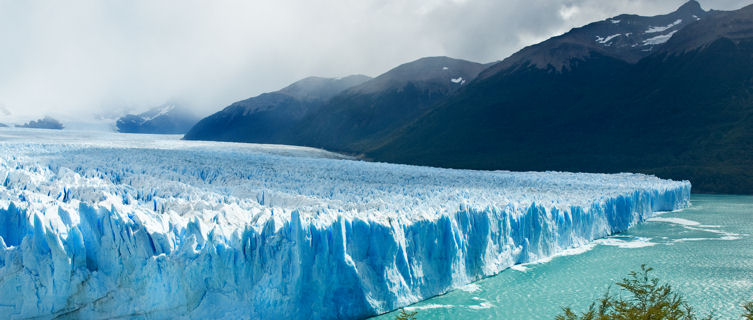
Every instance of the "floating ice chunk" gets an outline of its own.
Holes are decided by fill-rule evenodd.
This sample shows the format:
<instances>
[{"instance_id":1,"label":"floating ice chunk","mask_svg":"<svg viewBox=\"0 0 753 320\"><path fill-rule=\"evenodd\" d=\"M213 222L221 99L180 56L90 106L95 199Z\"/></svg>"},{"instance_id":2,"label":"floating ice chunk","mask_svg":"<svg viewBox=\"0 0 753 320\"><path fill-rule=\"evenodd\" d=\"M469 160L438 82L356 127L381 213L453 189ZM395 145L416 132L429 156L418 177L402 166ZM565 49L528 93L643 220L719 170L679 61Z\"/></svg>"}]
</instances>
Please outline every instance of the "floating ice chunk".
<instances>
[{"instance_id":1,"label":"floating ice chunk","mask_svg":"<svg viewBox=\"0 0 753 320\"><path fill-rule=\"evenodd\" d=\"M520 264L521 265L514 265L510 267L513 270L521 272L526 272L530 269L524 265Z\"/></svg>"},{"instance_id":2,"label":"floating ice chunk","mask_svg":"<svg viewBox=\"0 0 753 320\"><path fill-rule=\"evenodd\" d=\"M457 77L459 78L455 78L451 79L451 83L452 82L457 84L458 83L460 83L464 81L462 77Z\"/></svg>"},{"instance_id":3,"label":"floating ice chunk","mask_svg":"<svg viewBox=\"0 0 753 320\"><path fill-rule=\"evenodd\" d=\"M471 293L476 292L480 290L480 288L477 284L473 283L469 283L469 284L459 287L458 289L462 291L471 292Z\"/></svg>"},{"instance_id":4,"label":"floating ice chunk","mask_svg":"<svg viewBox=\"0 0 753 320\"><path fill-rule=\"evenodd\" d=\"M440 309L448 309L457 307L453 305L437 304L424 304L426 305L417 306L413 306L405 307L404 309L408 311L419 310Z\"/></svg>"},{"instance_id":5,"label":"floating ice chunk","mask_svg":"<svg viewBox=\"0 0 753 320\"><path fill-rule=\"evenodd\" d=\"M480 304L476 305L468 305L468 308L475 310L489 309L495 306L492 304L487 300L482 298L476 297L474 297L473 300L480 301Z\"/></svg>"},{"instance_id":6,"label":"floating ice chunk","mask_svg":"<svg viewBox=\"0 0 753 320\"><path fill-rule=\"evenodd\" d=\"M649 241L652 239L644 238L639 237L631 241L628 241L616 238L608 238L597 240L596 242L601 245L614 246L625 249L629 249L638 248L649 247L657 244Z\"/></svg>"},{"instance_id":7,"label":"floating ice chunk","mask_svg":"<svg viewBox=\"0 0 753 320\"><path fill-rule=\"evenodd\" d=\"M670 223L687 226L696 226L700 225L700 223L696 221L686 219L682 218L670 217L654 217L647 219L647 221L654 222L665 222Z\"/></svg>"}]
</instances>

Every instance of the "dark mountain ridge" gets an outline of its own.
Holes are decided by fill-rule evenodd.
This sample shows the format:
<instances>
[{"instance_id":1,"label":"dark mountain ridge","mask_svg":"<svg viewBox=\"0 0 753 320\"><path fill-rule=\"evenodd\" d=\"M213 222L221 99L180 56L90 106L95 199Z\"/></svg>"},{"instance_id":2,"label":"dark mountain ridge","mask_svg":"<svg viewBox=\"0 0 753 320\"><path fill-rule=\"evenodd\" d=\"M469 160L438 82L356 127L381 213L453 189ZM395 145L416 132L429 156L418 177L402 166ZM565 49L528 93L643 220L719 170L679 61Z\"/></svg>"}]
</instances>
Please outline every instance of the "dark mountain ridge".
<instances>
[{"instance_id":1,"label":"dark mountain ridge","mask_svg":"<svg viewBox=\"0 0 753 320\"><path fill-rule=\"evenodd\" d=\"M686 26L707 16L708 12L704 11L697 1L692 0L686 3L672 13L650 17L626 14L589 24L585 26L573 29L562 35L551 38L541 43L529 46L521 50L485 71L480 78L485 78L496 73L514 66L533 65L539 68L553 68L557 70L561 70L568 67L572 60L584 60L593 55L607 56L630 63L634 63L651 54L678 31Z\"/></svg>"},{"instance_id":2,"label":"dark mountain ridge","mask_svg":"<svg viewBox=\"0 0 753 320\"><path fill-rule=\"evenodd\" d=\"M371 78L361 75L353 75L348 77L336 78L309 77L296 82L278 91L264 94L234 103L222 110L198 122L183 138L189 140L207 140L262 143L283 144L295 144L295 135L293 130L308 113L315 112L333 96L349 88L363 83Z\"/></svg>"},{"instance_id":3,"label":"dark mountain ridge","mask_svg":"<svg viewBox=\"0 0 753 320\"><path fill-rule=\"evenodd\" d=\"M371 80L371 77L363 75L351 75L346 77L338 78L308 77L294 83L278 91L279 93L288 95L302 101L325 101L330 99L343 91Z\"/></svg>"},{"instance_id":4,"label":"dark mountain ridge","mask_svg":"<svg viewBox=\"0 0 753 320\"><path fill-rule=\"evenodd\" d=\"M361 75L335 79L312 77L301 80L283 89L238 102L202 120L183 137L188 140L210 140L300 145L311 146L346 152L358 152L362 146L384 138L387 134L417 118L438 102L455 93L478 75L487 65L445 57L427 57L398 66L373 79Z\"/></svg>"},{"instance_id":5,"label":"dark mountain ridge","mask_svg":"<svg viewBox=\"0 0 753 320\"><path fill-rule=\"evenodd\" d=\"M518 65L503 62L485 71L484 76L416 121L392 133L389 138L367 150L366 155L374 160L458 168L524 170L552 170L602 172L643 172L674 179L690 179L696 192L753 193L753 85L753 42L752 31L753 5L739 10L728 12L715 11L677 31L665 45L655 47L652 53L634 63L597 50L591 51L587 59L571 59L565 67L554 73L551 67L544 69L531 60Z\"/></svg>"},{"instance_id":6,"label":"dark mountain ridge","mask_svg":"<svg viewBox=\"0 0 753 320\"><path fill-rule=\"evenodd\" d=\"M334 97L317 112L309 114L295 130L300 134L294 143L344 152L357 153L365 146L381 140L395 130L411 122L428 111L439 101L446 99L475 78L488 65L445 57L428 57L401 65L369 81L349 89Z\"/></svg>"},{"instance_id":7,"label":"dark mountain ridge","mask_svg":"<svg viewBox=\"0 0 753 320\"><path fill-rule=\"evenodd\" d=\"M444 167L495 170L551 170L597 172L641 172L674 179L690 179L696 192L733 193L753 193L753 94L753 5L734 11L704 11L696 1L690 1L672 13L651 17L622 15L585 26L524 49L493 66L442 57L423 58L395 68L377 77L309 100L280 92L270 93L235 104L201 121L185 138L304 145L365 156L373 160Z\"/></svg>"},{"instance_id":8,"label":"dark mountain ridge","mask_svg":"<svg viewBox=\"0 0 753 320\"><path fill-rule=\"evenodd\" d=\"M705 47L722 38L730 40L736 44L753 38L753 5L749 5L738 10L732 11L712 11L711 19L705 19L687 26L683 32L677 34L670 39L665 45L661 47L661 53L677 54L684 53Z\"/></svg>"}]
</instances>

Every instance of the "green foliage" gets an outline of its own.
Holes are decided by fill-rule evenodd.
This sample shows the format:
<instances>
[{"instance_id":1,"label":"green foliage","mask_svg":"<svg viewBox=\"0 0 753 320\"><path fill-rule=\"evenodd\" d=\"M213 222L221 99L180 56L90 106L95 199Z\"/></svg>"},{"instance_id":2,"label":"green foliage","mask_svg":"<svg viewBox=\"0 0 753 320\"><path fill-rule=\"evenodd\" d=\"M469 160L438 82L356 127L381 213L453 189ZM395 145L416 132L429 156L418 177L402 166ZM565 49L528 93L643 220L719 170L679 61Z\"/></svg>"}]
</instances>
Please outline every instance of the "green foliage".
<instances>
[{"instance_id":1,"label":"green foliage","mask_svg":"<svg viewBox=\"0 0 753 320\"><path fill-rule=\"evenodd\" d=\"M659 279L648 275L653 269L642 265L639 272L634 271L617 284L620 288L620 295L614 295L608 290L603 297L596 302L592 303L588 310L578 315L568 307L563 309L563 314L557 316L556 320L683 320L712 319L711 315L700 319L689 304L678 294L673 292L669 284L661 283Z\"/></svg>"},{"instance_id":2,"label":"green foliage","mask_svg":"<svg viewBox=\"0 0 753 320\"><path fill-rule=\"evenodd\" d=\"M415 315L418 313L416 312L407 312L403 309L401 309L399 314L394 318L397 320L416 320Z\"/></svg>"},{"instance_id":3,"label":"green foliage","mask_svg":"<svg viewBox=\"0 0 753 320\"><path fill-rule=\"evenodd\" d=\"M745 308L745 312L742 317L742 318L746 320L753 320L753 301L752 301L743 305L744 310Z\"/></svg>"}]
</instances>

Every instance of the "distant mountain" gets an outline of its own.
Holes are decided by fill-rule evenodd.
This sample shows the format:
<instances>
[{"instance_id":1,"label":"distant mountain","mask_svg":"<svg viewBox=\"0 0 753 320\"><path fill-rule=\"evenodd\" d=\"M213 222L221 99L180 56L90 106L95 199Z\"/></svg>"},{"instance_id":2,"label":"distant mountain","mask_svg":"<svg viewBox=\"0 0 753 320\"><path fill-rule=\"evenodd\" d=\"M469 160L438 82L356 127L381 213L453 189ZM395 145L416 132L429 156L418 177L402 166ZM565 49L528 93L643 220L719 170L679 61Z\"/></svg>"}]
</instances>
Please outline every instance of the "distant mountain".
<instances>
[{"instance_id":1,"label":"distant mountain","mask_svg":"<svg viewBox=\"0 0 753 320\"><path fill-rule=\"evenodd\" d=\"M187 132L192 126L198 122L199 118L185 109L173 104L167 104L149 110L143 113L137 115L129 114L120 118L116 122L116 127L119 132L128 133L169 134L181 134Z\"/></svg>"},{"instance_id":2,"label":"distant mountain","mask_svg":"<svg viewBox=\"0 0 753 320\"><path fill-rule=\"evenodd\" d=\"M668 14L649 17L624 14L603 21L595 22L579 28L575 28L564 34L525 48L485 71L481 77L485 78L512 67L530 65L545 69L550 68L561 70L572 66L591 57L608 57L630 63L634 63L654 52L656 48L660 47L682 28L707 16L708 12L704 11L697 1L689 1L674 12Z\"/></svg>"},{"instance_id":3,"label":"distant mountain","mask_svg":"<svg viewBox=\"0 0 753 320\"><path fill-rule=\"evenodd\" d=\"M301 101L326 101L345 90L361 84L372 79L364 75L351 75L346 77L338 78L308 77L298 81L278 91L278 93L287 95Z\"/></svg>"},{"instance_id":4,"label":"distant mountain","mask_svg":"<svg viewBox=\"0 0 753 320\"><path fill-rule=\"evenodd\" d=\"M656 17L620 16L573 30L563 35L524 49L483 72L479 78L417 120L395 131L386 139L362 148L368 157L374 160L459 168L524 170L555 170L601 172L643 172L674 179L690 179L694 192L753 193L753 106L753 5L731 12L700 12L697 2L691 1L672 14ZM648 51L631 49L661 35L668 37L666 43L655 42ZM606 29L596 32L597 28L615 27L641 20L640 29ZM640 30L641 38L629 44L624 34L638 35ZM689 16L701 20L687 22Z\"/></svg>"},{"instance_id":5,"label":"distant mountain","mask_svg":"<svg viewBox=\"0 0 753 320\"><path fill-rule=\"evenodd\" d=\"M51 129L62 130L64 127L59 121L51 117L47 116L43 118L35 121L31 121L21 125L16 125L16 127L29 128L47 129Z\"/></svg>"},{"instance_id":6,"label":"distant mountain","mask_svg":"<svg viewBox=\"0 0 753 320\"><path fill-rule=\"evenodd\" d=\"M1 123L0 122L0 127L8 127L8 125Z\"/></svg>"},{"instance_id":7,"label":"distant mountain","mask_svg":"<svg viewBox=\"0 0 753 320\"><path fill-rule=\"evenodd\" d=\"M298 144L325 148L336 151L359 152L363 146L385 138L388 134L414 120L428 111L438 102L450 96L475 78L487 66L479 63L445 57L428 57L401 65L373 79L351 88L335 96L318 111L307 115L296 130L297 138L294 142Z\"/></svg>"},{"instance_id":8,"label":"distant mountain","mask_svg":"<svg viewBox=\"0 0 753 320\"><path fill-rule=\"evenodd\" d=\"M493 66L442 57L423 58L400 66L378 77L321 95L293 94L297 90L282 90L239 102L201 121L184 138L304 145L357 154L373 160L456 168L606 172L645 172L666 178L691 180L695 192L753 193L753 64L753 6L734 11L704 11L696 1L689 1L673 13L651 17L622 15L581 27L524 49ZM326 92L320 87L310 85L300 92Z\"/></svg>"},{"instance_id":9,"label":"distant mountain","mask_svg":"<svg viewBox=\"0 0 753 320\"><path fill-rule=\"evenodd\" d=\"M300 125L300 121L308 114L316 111L325 103L335 95L349 88L363 83L372 78L361 75L353 75L337 79L317 77L310 77L296 82L287 87L275 92L265 93L258 96L234 103L222 110L198 122L183 138L189 140L208 140L265 143L280 143L295 144L295 134L293 129Z\"/></svg>"},{"instance_id":10,"label":"distant mountain","mask_svg":"<svg viewBox=\"0 0 753 320\"><path fill-rule=\"evenodd\" d=\"M183 137L190 140L211 140L302 145L319 147L337 151L358 152L363 146L385 138L388 134L414 120L426 112L439 101L446 99L475 78L488 65L444 57L428 57L401 65L373 79L363 76L353 76L340 79L308 78L295 83L284 89L235 103L221 111L202 120Z\"/></svg>"},{"instance_id":11,"label":"distant mountain","mask_svg":"<svg viewBox=\"0 0 753 320\"><path fill-rule=\"evenodd\" d=\"M678 33L669 40L666 45L661 47L661 52L665 54L674 55L686 53L707 47L720 39L727 39L738 45L742 42L748 41L753 38L753 22L750 21L753 14L753 6L747 6L741 9L733 11L712 11L711 19L706 19L698 23L691 24L680 33Z\"/></svg>"}]
</instances>

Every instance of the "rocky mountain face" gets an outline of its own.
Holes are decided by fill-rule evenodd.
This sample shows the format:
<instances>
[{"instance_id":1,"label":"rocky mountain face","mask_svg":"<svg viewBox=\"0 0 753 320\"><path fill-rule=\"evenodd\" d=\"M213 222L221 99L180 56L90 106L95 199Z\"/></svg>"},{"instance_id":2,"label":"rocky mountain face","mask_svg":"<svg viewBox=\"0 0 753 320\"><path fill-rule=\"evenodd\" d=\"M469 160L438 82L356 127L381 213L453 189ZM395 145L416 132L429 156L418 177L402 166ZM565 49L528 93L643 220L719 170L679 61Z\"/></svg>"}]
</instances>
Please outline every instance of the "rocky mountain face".
<instances>
[{"instance_id":1,"label":"rocky mountain face","mask_svg":"<svg viewBox=\"0 0 753 320\"><path fill-rule=\"evenodd\" d=\"M344 152L357 153L362 150L364 146L379 142L392 132L421 116L441 101L454 94L477 76L487 66L479 63L445 57L430 57L403 64L369 81L349 89L334 97L317 112L309 114L296 129L298 135L294 143Z\"/></svg>"},{"instance_id":2,"label":"rocky mountain face","mask_svg":"<svg viewBox=\"0 0 753 320\"><path fill-rule=\"evenodd\" d=\"M605 56L630 63L634 63L651 54L671 38L677 31L707 16L709 12L703 10L697 1L689 1L672 13L650 17L626 14L589 24L579 28L575 28L562 35L551 38L541 43L526 47L483 73L482 79L512 67L530 65L545 69L550 68L560 71L564 68L568 68L593 56Z\"/></svg>"},{"instance_id":3,"label":"rocky mountain face","mask_svg":"<svg viewBox=\"0 0 753 320\"><path fill-rule=\"evenodd\" d=\"M728 12L711 12L704 16L692 11L700 19L675 30L667 43L653 46L651 53L635 62L603 50L592 50L586 60L575 56L567 66L554 72L552 64L545 68L535 62L516 64L506 60L483 72L482 77L416 121L398 130L385 142L371 146L366 155L375 160L458 168L524 170L554 170L600 172L643 172L674 179L690 179L695 192L753 193L753 176L749 169L753 164L753 45L752 29L753 7ZM696 7L696 2L690 2L679 9L675 15ZM530 47L511 57L514 61L520 58ZM627 21L623 15L610 20Z\"/></svg>"}]
</instances>

